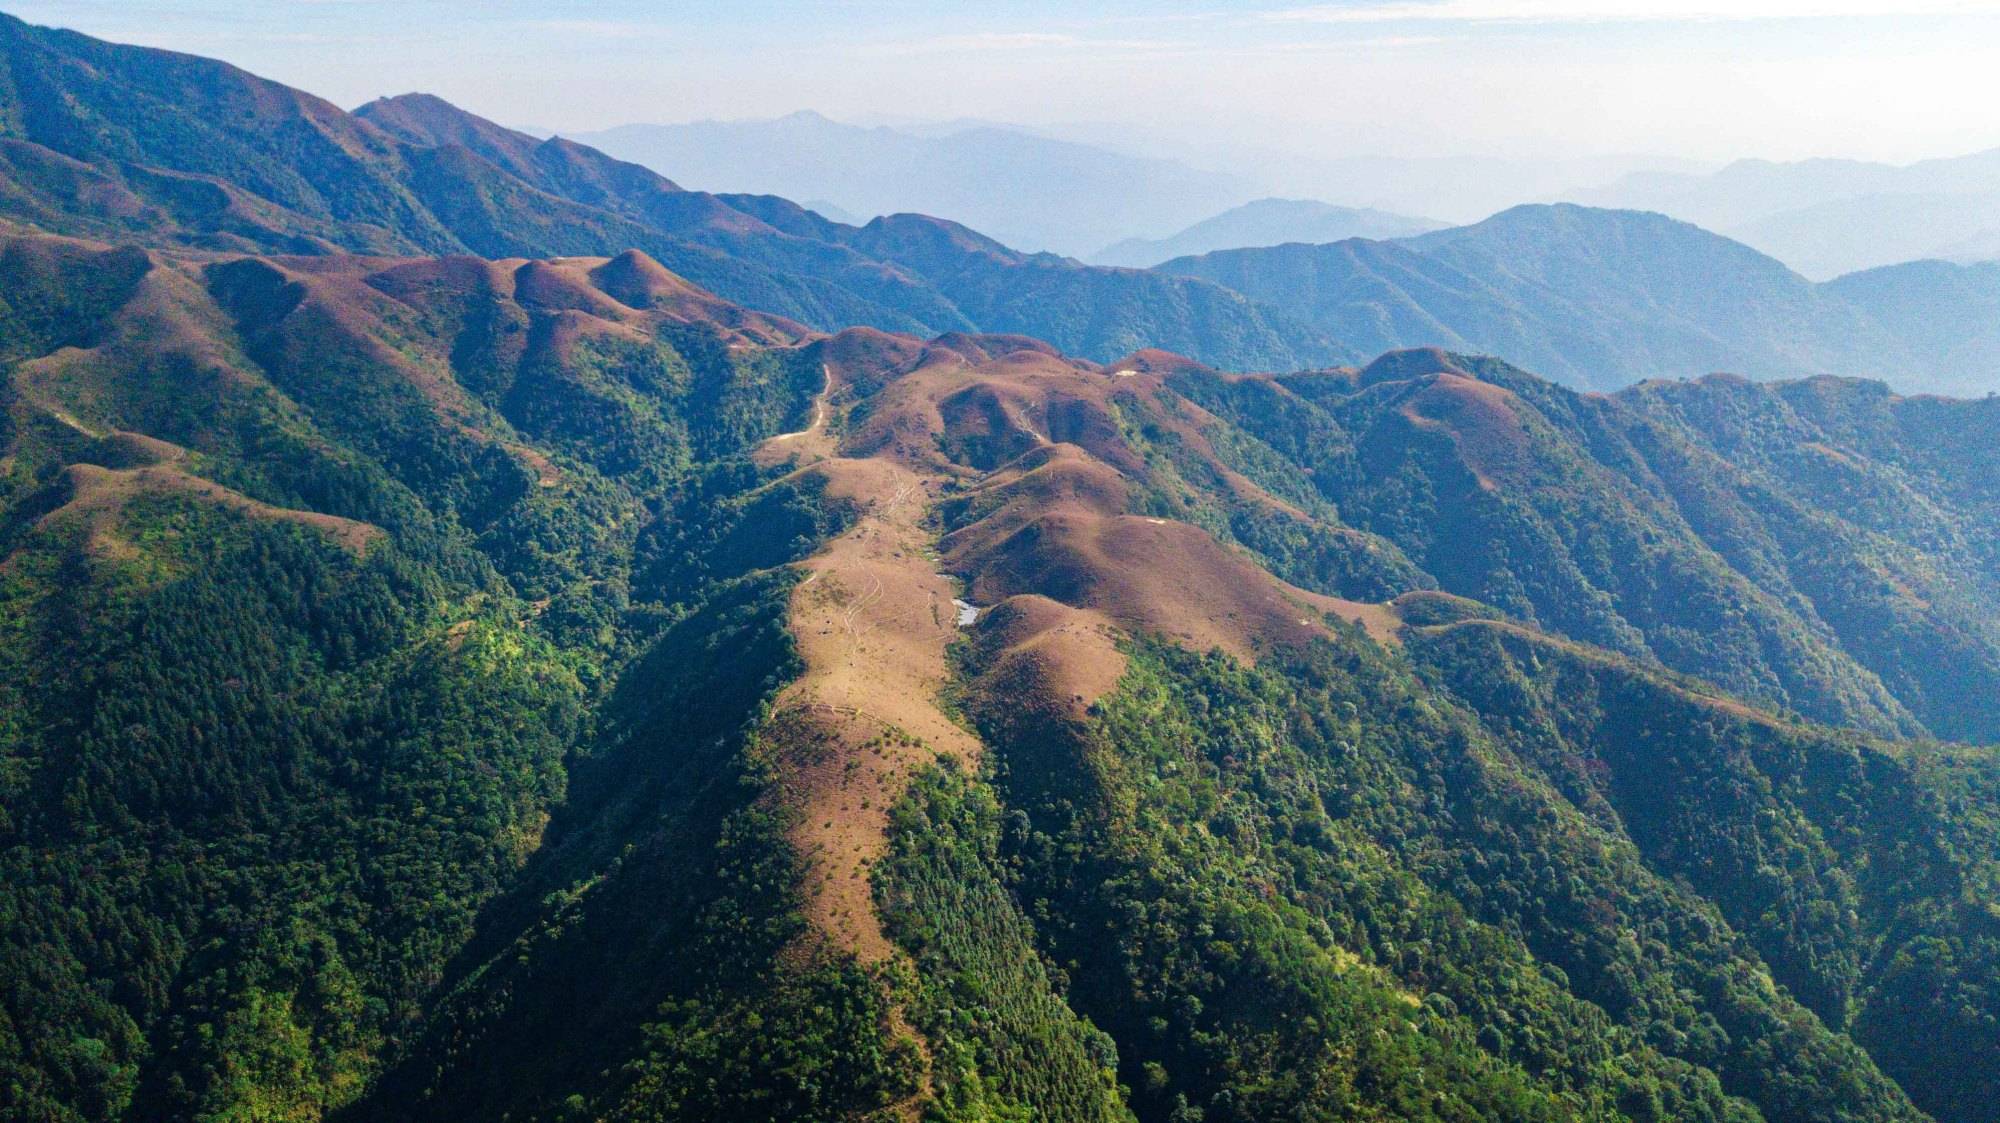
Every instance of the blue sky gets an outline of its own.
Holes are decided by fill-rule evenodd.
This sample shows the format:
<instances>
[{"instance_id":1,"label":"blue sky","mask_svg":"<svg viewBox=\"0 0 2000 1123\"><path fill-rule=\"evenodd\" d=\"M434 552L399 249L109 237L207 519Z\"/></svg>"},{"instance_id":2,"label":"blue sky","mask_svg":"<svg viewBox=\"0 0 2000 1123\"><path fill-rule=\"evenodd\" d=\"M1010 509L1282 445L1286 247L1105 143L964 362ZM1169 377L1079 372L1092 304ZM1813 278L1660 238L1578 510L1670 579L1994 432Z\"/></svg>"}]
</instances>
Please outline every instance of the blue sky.
<instances>
[{"instance_id":1,"label":"blue sky","mask_svg":"<svg viewBox=\"0 0 2000 1123\"><path fill-rule=\"evenodd\" d=\"M350 106L381 94L427 89L505 122L577 130L628 122L771 116L803 107L857 120L979 118L1047 125L1083 122L1139 129L1187 140L1393 155L1662 153L1699 158L1841 156L1903 160L2000 147L2000 0L1344 0L1335 3L1227 2L1209 4L1001 2L704 3L438 2L431 0L26 0L0 3L16 16L112 38L218 56Z\"/></svg>"}]
</instances>

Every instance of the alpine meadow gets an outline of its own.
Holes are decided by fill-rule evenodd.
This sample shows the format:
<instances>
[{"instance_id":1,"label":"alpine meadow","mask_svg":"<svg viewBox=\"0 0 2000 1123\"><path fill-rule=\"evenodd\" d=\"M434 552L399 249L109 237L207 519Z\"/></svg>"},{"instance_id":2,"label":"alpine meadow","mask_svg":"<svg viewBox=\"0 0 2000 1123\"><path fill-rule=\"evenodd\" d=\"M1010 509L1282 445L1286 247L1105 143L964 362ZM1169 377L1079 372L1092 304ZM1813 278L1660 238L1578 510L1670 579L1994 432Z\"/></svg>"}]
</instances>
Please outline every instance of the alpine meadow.
<instances>
[{"instance_id":1,"label":"alpine meadow","mask_svg":"<svg viewBox=\"0 0 2000 1123\"><path fill-rule=\"evenodd\" d=\"M1999 5L1748 5L1352 0L1316 5L794 4L279 3L47 0L0 15L0 1123L1403 1123L1992 1123L2000 1105L2000 147L2000 119ZM1659 95L1732 69L1733 97ZM1935 87L1936 60L1985 60ZM1881 106L1835 96L1865 78Z\"/></svg>"}]
</instances>

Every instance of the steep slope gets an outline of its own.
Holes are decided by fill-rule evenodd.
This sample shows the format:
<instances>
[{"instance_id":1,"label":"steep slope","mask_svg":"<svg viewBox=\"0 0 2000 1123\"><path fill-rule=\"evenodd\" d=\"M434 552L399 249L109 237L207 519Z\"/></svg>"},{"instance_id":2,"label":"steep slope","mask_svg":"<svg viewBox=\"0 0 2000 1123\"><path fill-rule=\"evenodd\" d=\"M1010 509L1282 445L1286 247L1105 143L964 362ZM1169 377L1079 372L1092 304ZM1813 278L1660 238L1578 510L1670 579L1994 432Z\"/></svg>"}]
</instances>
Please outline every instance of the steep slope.
<instances>
[{"instance_id":1,"label":"steep slope","mask_svg":"<svg viewBox=\"0 0 2000 1123\"><path fill-rule=\"evenodd\" d=\"M1993 1082L1992 824L2000 797L1991 753L1875 743L1764 716L1708 685L1496 618L1499 610L1436 591L1384 507L1330 502L1345 425L1379 418L1363 459L1405 455L1404 480L1457 447L1467 490L1519 490L1592 402L1509 372L1394 355L1366 371L1233 380L1157 350L1098 366L1022 336L819 334L706 294L643 256L517 260L177 255L42 237L0 243L6 458L0 501L0 864L0 1104L24 1118L1137 1119L1764 1120L1972 1122ZM1991 494L1978 480L1925 476L1984 417L1811 383L1753 390L1876 461L1898 460L1944 511ZM1635 390L1619 415L1697 418L1715 386ZM1906 581L1931 581L1907 554L1852 554ZM1294 418L1259 439L1235 414ZM1790 461L1744 465L1777 488Z\"/></svg>"},{"instance_id":2,"label":"steep slope","mask_svg":"<svg viewBox=\"0 0 2000 1123\"><path fill-rule=\"evenodd\" d=\"M1256 247L1295 243L1321 244L1355 238L1385 240L1413 236L1441 228L1441 223L1372 209L1344 207L1311 200L1269 198L1256 200L1217 214L1163 239L1127 239L1104 248L1089 259L1096 265L1151 267L1176 258L1241 247Z\"/></svg>"},{"instance_id":3,"label":"steep slope","mask_svg":"<svg viewBox=\"0 0 2000 1123\"><path fill-rule=\"evenodd\" d=\"M1156 332L1140 342L1177 347L1225 365L1252 367L1330 361L1345 353L1326 339L1208 283L1083 267L1064 259L984 252L911 253L905 238L832 225L783 200L739 201L681 189L667 178L561 138L536 140L419 94L376 101L352 116L319 99L212 60L113 44L0 17L0 170L0 218L56 233L243 252L473 253L488 256L614 255L635 248L727 299L829 329L860 323L899 330L1031 330L1073 350L1107 359L1135 347L1134 330Z\"/></svg>"},{"instance_id":4,"label":"steep slope","mask_svg":"<svg viewBox=\"0 0 2000 1123\"><path fill-rule=\"evenodd\" d=\"M1618 660L1494 622L1472 621L1427 629L1409 640L1415 660L1436 670L1457 696L1494 724L1510 726L1513 757L1594 821L1616 825L1652 870L1692 887L1760 952L1777 982L1833 1025L1842 1025L1923 1108L1941 1119L1978 1117L1993 1086L1981 1061L1960 1068L1943 1057L1991 1057L1998 1042L1980 1010L2000 981L1986 958L2000 933L1978 901L1995 870L1991 839L1954 822L1946 806L1991 784L1992 753L1923 746L1887 748L1824 730L1781 723L1688 685L1640 674Z\"/></svg>"},{"instance_id":5,"label":"steep slope","mask_svg":"<svg viewBox=\"0 0 2000 1123\"><path fill-rule=\"evenodd\" d=\"M1557 205L1516 207L1477 224L1389 243L1359 241L1227 251L1166 262L1161 271L1208 278L1307 321L1365 351L1427 345L1505 355L1574 386L1610 390L1647 377L1688 376L1724 369L1760 377L1831 373L1900 377L1915 385L1932 385L1935 350L1911 346L1837 293L1815 286L1745 246L1662 216Z\"/></svg>"},{"instance_id":6,"label":"steep slope","mask_svg":"<svg viewBox=\"0 0 2000 1123\"><path fill-rule=\"evenodd\" d=\"M722 307L635 258L604 262L185 259L68 241L12 238L5 245L5 514L0 516L6 774L0 856L6 867L2 1113L15 1118L193 1118L241 1113L315 1118L360 1096L392 1040L409 1029L479 911L537 848L584 730L593 681L653 632L632 593L635 535L651 504L692 472L804 416L809 385L785 364L797 325ZM654 278L652 309L619 303L592 279L629 293L633 276Z\"/></svg>"},{"instance_id":7,"label":"steep slope","mask_svg":"<svg viewBox=\"0 0 2000 1123\"><path fill-rule=\"evenodd\" d=\"M1445 590L1486 601L1551 630L1709 678L1740 694L1826 720L1889 732L1925 727L1945 736L1990 740L2000 731L1979 699L1991 686L1999 647L1988 622L1993 586L1990 504L1977 490L1990 474L1983 451L1992 403L1897 397L1880 384L1826 379L1765 385L1719 376L1692 382L1649 382L1610 397L1569 392L1496 361L1409 351L1384 357L1364 370L1233 380L1188 370L1175 385L1288 457L1350 525L1388 537Z\"/></svg>"},{"instance_id":8,"label":"steep slope","mask_svg":"<svg viewBox=\"0 0 2000 1123\"><path fill-rule=\"evenodd\" d=\"M401 147L327 102L207 60L122 47L68 32L39 29L8 16L0 25L7 68L0 113L17 160L53 165L60 156L92 165L114 185L120 184L145 208L114 208L103 219L135 228L155 216L198 235L244 238L266 247L289 235L305 250L316 237L356 249L391 248L439 251L462 248L401 181ZM89 196L78 199L85 222L99 217Z\"/></svg>"},{"instance_id":9,"label":"steep slope","mask_svg":"<svg viewBox=\"0 0 2000 1123\"><path fill-rule=\"evenodd\" d=\"M557 141L542 145L459 113L432 112L435 140L412 143L318 99L212 60L109 43L0 18L8 81L0 93L10 164L19 170L9 216L55 232L262 252L481 253L489 256L612 253L638 247L714 287L728 289L759 307L842 318L894 317L895 312L824 279L786 274L698 247L663 227L653 210L701 209L706 197L690 196L648 172Z\"/></svg>"}]
</instances>

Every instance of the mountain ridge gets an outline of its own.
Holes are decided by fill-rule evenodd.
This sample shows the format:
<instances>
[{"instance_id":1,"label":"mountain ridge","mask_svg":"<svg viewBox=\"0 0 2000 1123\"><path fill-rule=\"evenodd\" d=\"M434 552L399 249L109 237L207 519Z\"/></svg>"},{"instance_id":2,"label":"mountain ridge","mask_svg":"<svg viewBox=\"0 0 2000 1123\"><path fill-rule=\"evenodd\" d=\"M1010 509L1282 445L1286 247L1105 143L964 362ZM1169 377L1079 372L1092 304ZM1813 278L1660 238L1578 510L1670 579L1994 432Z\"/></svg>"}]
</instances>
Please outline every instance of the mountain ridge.
<instances>
[{"instance_id":1,"label":"mountain ridge","mask_svg":"<svg viewBox=\"0 0 2000 1123\"><path fill-rule=\"evenodd\" d=\"M1445 224L1367 208L1342 207L1309 200L1269 198L1251 201L1211 217L1163 239L1128 239L1106 247L1089 258L1093 264L1149 268L1173 259L1218 250L1298 242L1322 244L1352 237L1387 239L1410 236L1441 228Z\"/></svg>"},{"instance_id":2,"label":"mountain ridge","mask_svg":"<svg viewBox=\"0 0 2000 1123\"><path fill-rule=\"evenodd\" d=\"M1609 394L1572 388L1460 346L1298 355L1301 326L1215 285L1019 252L953 221L902 213L847 227L776 196L709 196L581 146L507 130L424 96L382 100L356 116L205 61L1 25L0 222L0 1118L53 1122L478 1119L879 1123L1335 1123L1985 1123L2000 1076L2000 399L1905 395L1868 379L1649 378ZM1588 310L1671 324L1698 345L1714 320L1751 343L1851 312L1749 250L1654 217L1547 207L1404 243L1279 247L1316 284L1324 248L1386 284L1367 293L1414 330L1563 328L1571 373L1629 355ZM1923 332L1925 292L1967 302L1939 343L1981 354L1983 272L1923 265L1853 280L1901 339ZM1158 345L1184 339L1290 367L1232 373ZM1441 296L1481 297L1486 319L1448 321Z\"/></svg>"},{"instance_id":3,"label":"mountain ridge","mask_svg":"<svg viewBox=\"0 0 2000 1123\"><path fill-rule=\"evenodd\" d=\"M344 1119L582 1111L613 1118L872 1118L925 1111L1155 1121L1188 1107L1242 1121L1345 1103L1408 1117L1884 1120L1971 1119L1964 1090L1931 1075L1988 1039L1941 996L1991 987L1995 955L1954 888L1997 868L1983 816L1992 754L1888 743L1767 714L1660 665L1671 646L1622 589L1623 656L1538 628L1593 635L1536 599L1466 584L1431 541L1509 540L1508 514L1546 506L1565 457L1606 457L1576 479L1603 503L1656 513L1614 442L1750 395L1817 419L1748 470L1774 488L1809 459L1891 484L1923 478L1951 426L1990 426L1989 408L1810 383L1649 385L1616 407L1473 357L1404 351L1349 370L1230 377L1161 351L1092 364L1025 337L819 332L706 295L646 258L440 259L136 250L34 234L4 243L7 482L0 494L0 699L13 719L0 836L9 1108L96 1118L277 1110ZM1957 510L1991 508L1976 473L1926 481L1939 521L1891 524L1892 501L1843 505L1886 541L1948 551ZM1944 565L1909 598L1986 597L1976 572ZM1556 535L1573 552L1520 563L1575 571L1627 553ZM1898 658L1900 638L1849 628L1843 643ZM1837 560L1869 543L1805 518ZM1951 1028L1928 1046L1893 1032L1909 1016ZM1895 685L1940 726L1954 710ZM1828 714L1871 725L1863 696ZM1743 442L1770 427L1738 404ZM137 470L145 486L88 489Z\"/></svg>"},{"instance_id":4,"label":"mountain ridge","mask_svg":"<svg viewBox=\"0 0 2000 1123\"><path fill-rule=\"evenodd\" d=\"M1662 173L1627 176L1600 189L1576 194L1577 201L1661 210L1736 237L1783 260L1818 280L1910 259L1954 256L1953 247L1991 241L1993 200L2000 187L2000 148L1954 157L1932 158L1899 165L1857 160L1816 159L1799 161L1739 160L1703 177Z\"/></svg>"},{"instance_id":5,"label":"mountain ridge","mask_svg":"<svg viewBox=\"0 0 2000 1123\"><path fill-rule=\"evenodd\" d=\"M684 191L662 176L559 138L542 140L492 124L427 96L379 99L355 117L324 101L199 57L114 45L72 33L44 31L6 16L0 37L9 61L4 154L22 171L0 203L8 214L63 233L264 252L478 253L490 256L611 255L636 246L704 286L743 303L828 328L860 323L901 330L1028 329L1078 351L1111 358L1138 345L1118 324L1151 308L1161 343L1235 365L1288 365L1340 355L1339 345L1205 284L1094 271L1052 258L1022 265L969 256L937 279L918 275L907 261L866 256L847 243L859 233L823 237L796 223L782 230L707 193ZM227 131L215 127L241 105L252 115ZM895 253L894 240L875 239L877 252ZM977 326L965 307L996 319ZM1036 291L1033 301L1011 295L1023 285ZM288 148L294 131L305 140L299 153Z\"/></svg>"},{"instance_id":6,"label":"mountain ridge","mask_svg":"<svg viewBox=\"0 0 2000 1123\"><path fill-rule=\"evenodd\" d=\"M1321 325L1365 351L1429 344L1512 357L1576 386L1609 390L1650 377L1698 375L1724 369L1771 379L1826 373L1893 379L1913 387L1966 390L1982 386L1990 372L1963 368L1894 308L1915 299L1880 286L1813 284L1754 249L1664 215L1554 204L1518 206L1472 226L1449 228L1394 242L1353 240L1325 245L1226 251L1164 263L1159 270L1210 279Z\"/></svg>"}]
</instances>

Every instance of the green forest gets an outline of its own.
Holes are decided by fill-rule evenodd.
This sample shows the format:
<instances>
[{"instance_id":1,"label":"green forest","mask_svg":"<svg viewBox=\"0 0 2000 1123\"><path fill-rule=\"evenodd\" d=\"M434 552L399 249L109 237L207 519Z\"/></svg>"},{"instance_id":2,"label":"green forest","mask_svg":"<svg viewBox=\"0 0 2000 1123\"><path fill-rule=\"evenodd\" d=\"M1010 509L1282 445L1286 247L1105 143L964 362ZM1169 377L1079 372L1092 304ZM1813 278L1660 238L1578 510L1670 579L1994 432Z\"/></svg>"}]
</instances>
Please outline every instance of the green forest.
<instances>
[{"instance_id":1,"label":"green forest","mask_svg":"<svg viewBox=\"0 0 2000 1123\"><path fill-rule=\"evenodd\" d=\"M1318 328L1204 280L1018 253L949 222L911 214L845 227L779 198L705 195L566 140L532 138L418 95L351 112L215 62L0 20L0 1123L388 1123L411 1119L791 1123L1990 1123L2000 1077L2000 401L1905 395L1857 378L1655 380L1587 394L1495 359L1428 349L1282 374L1211 369L1309 366L1354 357Z\"/></svg>"}]
</instances>

